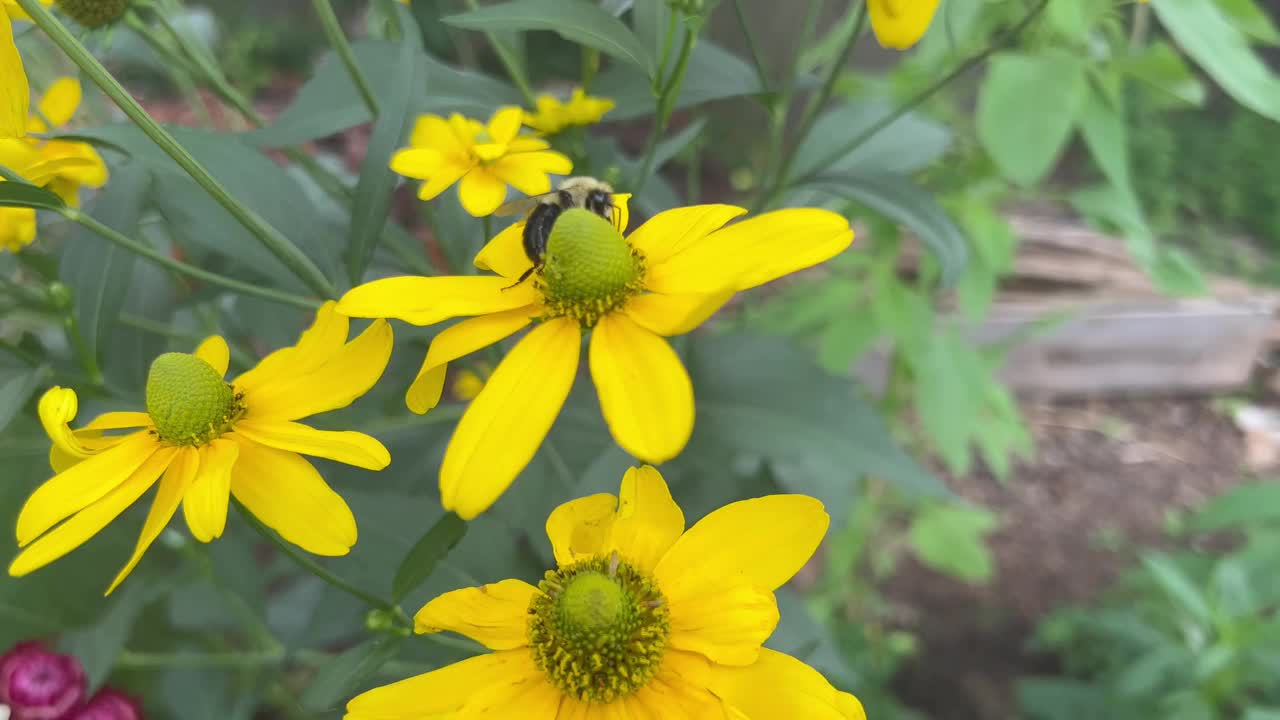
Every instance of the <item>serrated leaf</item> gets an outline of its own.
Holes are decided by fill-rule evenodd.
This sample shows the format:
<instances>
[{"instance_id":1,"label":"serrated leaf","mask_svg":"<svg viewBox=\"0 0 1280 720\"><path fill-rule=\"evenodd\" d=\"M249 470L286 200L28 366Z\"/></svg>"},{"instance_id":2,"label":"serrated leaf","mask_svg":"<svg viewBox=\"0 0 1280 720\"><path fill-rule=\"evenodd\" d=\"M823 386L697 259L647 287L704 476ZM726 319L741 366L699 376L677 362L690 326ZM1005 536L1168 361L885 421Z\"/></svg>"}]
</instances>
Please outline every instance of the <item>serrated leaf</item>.
<instances>
[{"instance_id":1,"label":"serrated leaf","mask_svg":"<svg viewBox=\"0 0 1280 720\"><path fill-rule=\"evenodd\" d=\"M468 523L452 512L445 512L411 549L397 569L393 583L393 602L398 602L428 579L435 570L437 566L465 537L468 527Z\"/></svg>"},{"instance_id":2,"label":"serrated leaf","mask_svg":"<svg viewBox=\"0 0 1280 720\"><path fill-rule=\"evenodd\" d=\"M986 535L997 527L998 521L994 514L982 508L957 505L932 504L920 511L913 520L910 532L911 544L917 555L924 563L937 570L970 582L985 582L994 575L994 560L985 540Z\"/></svg>"},{"instance_id":3,"label":"serrated leaf","mask_svg":"<svg viewBox=\"0 0 1280 720\"><path fill-rule=\"evenodd\" d=\"M652 77L656 71L654 57L634 33L621 21L597 5L579 0L514 0L509 2L485 6L471 12L444 18L445 23L464 29L492 32L504 32L538 30L555 32L563 37L630 63Z\"/></svg>"}]
</instances>

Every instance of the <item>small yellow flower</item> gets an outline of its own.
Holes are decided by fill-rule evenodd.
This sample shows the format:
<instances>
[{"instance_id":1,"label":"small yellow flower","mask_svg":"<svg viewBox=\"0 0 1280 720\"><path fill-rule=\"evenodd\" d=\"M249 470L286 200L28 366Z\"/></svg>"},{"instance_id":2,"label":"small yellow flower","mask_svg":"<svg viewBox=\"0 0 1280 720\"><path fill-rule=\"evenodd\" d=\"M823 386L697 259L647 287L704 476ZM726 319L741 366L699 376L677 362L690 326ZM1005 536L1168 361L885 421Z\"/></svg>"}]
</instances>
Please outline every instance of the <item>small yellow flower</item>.
<instances>
[{"instance_id":1,"label":"small yellow flower","mask_svg":"<svg viewBox=\"0 0 1280 720\"><path fill-rule=\"evenodd\" d=\"M500 108L486 125L455 113L447 119L434 115L424 115L419 118L410 139L410 147L399 151L391 159L391 169L399 174L424 181L419 192L421 200L431 200L459 180L459 194L462 205L473 217L489 216L504 202L509 184L528 196L543 194L551 190L550 174L564 175L572 172L572 163L565 155L550 150L546 140L519 135L523 112L518 106Z\"/></svg>"},{"instance_id":2,"label":"small yellow flower","mask_svg":"<svg viewBox=\"0 0 1280 720\"><path fill-rule=\"evenodd\" d=\"M465 369L459 372L453 383L453 389L455 396L462 401L469 402L475 399L483 389L488 379L492 374L493 368L486 363L481 363L477 370Z\"/></svg>"},{"instance_id":3,"label":"small yellow flower","mask_svg":"<svg viewBox=\"0 0 1280 720\"><path fill-rule=\"evenodd\" d=\"M536 99L537 113L524 113L524 124L544 134L555 134L570 126L587 126L600 122L603 116L616 107L613 100L587 96L582 87L574 89L569 103L562 103L559 98L549 95L542 95Z\"/></svg>"},{"instance_id":4,"label":"small yellow flower","mask_svg":"<svg viewBox=\"0 0 1280 720\"><path fill-rule=\"evenodd\" d=\"M713 512L686 531L684 516L657 470L643 466L626 472L619 496L600 494L565 503L554 511L545 525L558 566L536 587L516 579L450 592L428 603L414 618L417 633L457 632L494 651L357 696L347 707L346 720L476 717L520 718L524 720L653 718L671 720L866 720L857 698L834 688L817 672L796 658L761 647L780 621L774 591L793 577L815 552L830 522L819 500L799 495L776 495L734 503Z\"/></svg>"},{"instance_id":5,"label":"small yellow flower","mask_svg":"<svg viewBox=\"0 0 1280 720\"><path fill-rule=\"evenodd\" d=\"M203 342L193 355L171 352L156 358L147 381L146 412L108 412L77 431L68 427L79 407L73 390L56 387L44 394L38 407L41 420L53 443L49 458L56 475L36 490L23 506L17 522L17 541L24 549L12 562L8 573L20 577L51 563L88 541L159 481L159 487L132 557L110 585L109 594L126 578L181 505L192 536L205 543L223 535L231 496L285 539L316 555L345 556L357 540L357 527L351 511L302 453L378 471L390 464L390 454L379 441L362 433L317 430L296 421L309 416L345 407L373 387L389 361L393 340L390 327L380 320L348 343L349 321L328 302L296 346L277 350L231 383L223 380L229 361L228 345L216 335Z\"/></svg>"},{"instance_id":6,"label":"small yellow flower","mask_svg":"<svg viewBox=\"0 0 1280 720\"><path fill-rule=\"evenodd\" d=\"M637 458L655 464L674 458L686 445L694 424L694 399L690 377L665 337L687 333L707 319L734 294L831 258L851 245L853 234L845 217L819 209L787 209L723 227L747 211L727 204L674 209L657 215L625 238L609 221L584 210L567 210L556 221L548 243L545 265L529 281L517 283L531 264L522 248L523 222L514 224L494 238L475 258L476 266L496 274L458 277L397 277L374 281L351 290L340 302L339 311L355 317L396 318L415 325L432 325L454 317L475 316L438 333L405 400L411 410L423 414L440 402L447 364L536 324L512 349L465 412L446 452L439 480L443 505L468 520L490 508L532 459L557 416L578 373L583 336L590 333L589 364L606 422L619 445ZM626 196L619 196L619 228L627 226Z\"/></svg>"},{"instance_id":7,"label":"small yellow flower","mask_svg":"<svg viewBox=\"0 0 1280 720\"><path fill-rule=\"evenodd\" d=\"M29 86L24 67L13 38L12 19L28 19L27 15L14 0L0 0L0 138L22 137L26 131L29 102ZM49 5L53 0L41 0L42 4Z\"/></svg>"},{"instance_id":8,"label":"small yellow flower","mask_svg":"<svg viewBox=\"0 0 1280 720\"><path fill-rule=\"evenodd\" d=\"M914 45L926 32L938 8L939 0L869 0L868 10L873 30L881 45L888 48L904 50Z\"/></svg>"},{"instance_id":9,"label":"small yellow flower","mask_svg":"<svg viewBox=\"0 0 1280 720\"><path fill-rule=\"evenodd\" d=\"M62 163L47 188L58 194L69 206L79 206L79 191L82 186L101 188L108 181L108 170L104 161L92 146L85 142L62 140L51 140L45 141L29 138L28 142L32 143L46 161L73 161ZM82 94L80 82L73 77L62 77L52 84L39 103L39 114L31 117L28 122L28 132L33 133L45 133L51 130L46 121L59 128L68 124L80 105Z\"/></svg>"}]
</instances>

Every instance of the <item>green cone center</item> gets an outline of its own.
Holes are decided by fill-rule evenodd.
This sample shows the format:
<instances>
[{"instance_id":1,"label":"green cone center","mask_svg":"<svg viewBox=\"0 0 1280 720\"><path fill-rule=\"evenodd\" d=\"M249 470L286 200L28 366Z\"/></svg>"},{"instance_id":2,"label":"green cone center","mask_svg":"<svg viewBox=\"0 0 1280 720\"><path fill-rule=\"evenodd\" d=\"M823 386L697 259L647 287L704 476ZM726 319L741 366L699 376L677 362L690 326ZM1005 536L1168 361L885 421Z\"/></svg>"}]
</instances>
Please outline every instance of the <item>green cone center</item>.
<instances>
[{"instance_id":1,"label":"green cone center","mask_svg":"<svg viewBox=\"0 0 1280 720\"><path fill-rule=\"evenodd\" d=\"M196 356L182 353L166 353L156 358L150 369L146 386L146 400L147 410L161 439L176 445L203 445L227 431L236 418L244 412L241 399L214 368Z\"/></svg>"},{"instance_id":2,"label":"green cone center","mask_svg":"<svg viewBox=\"0 0 1280 720\"><path fill-rule=\"evenodd\" d=\"M610 221L594 213L580 209L569 209L557 218L549 237L539 282L550 317L572 316L585 329L590 329L606 314L620 308L628 298L642 291L645 265L643 255L631 247Z\"/></svg>"},{"instance_id":3,"label":"green cone center","mask_svg":"<svg viewBox=\"0 0 1280 720\"><path fill-rule=\"evenodd\" d=\"M61 11L81 25L88 28L98 28L115 22L122 18L130 6L130 0L58 0L57 5Z\"/></svg>"},{"instance_id":4,"label":"green cone center","mask_svg":"<svg viewBox=\"0 0 1280 720\"><path fill-rule=\"evenodd\" d=\"M631 695L653 679L661 663L670 632L669 610L658 587L642 573L616 557L591 559L547 574L540 586L542 592L531 602L529 626L530 648L536 664L562 692L583 702L608 703Z\"/></svg>"}]
</instances>

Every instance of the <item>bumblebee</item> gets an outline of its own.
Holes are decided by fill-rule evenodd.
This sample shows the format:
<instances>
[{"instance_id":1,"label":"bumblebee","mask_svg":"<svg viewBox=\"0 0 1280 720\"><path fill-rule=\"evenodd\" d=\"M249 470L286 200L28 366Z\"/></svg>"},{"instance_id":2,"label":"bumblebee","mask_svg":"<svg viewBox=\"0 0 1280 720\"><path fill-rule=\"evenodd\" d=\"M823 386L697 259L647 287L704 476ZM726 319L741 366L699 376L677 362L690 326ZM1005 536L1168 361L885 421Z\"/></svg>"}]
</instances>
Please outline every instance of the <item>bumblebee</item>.
<instances>
[{"instance_id":1,"label":"bumblebee","mask_svg":"<svg viewBox=\"0 0 1280 720\"><path fill-rule=\"evenodd\" d=\"M555 191L514 201L501 206L494 214L498 216L510 216L528 213L523 235L523 247L527 257L533 264L512 287L523 283L534 271L543 266L549 239L556 220L566 209L585 209L610 221L617 227L620 221L620 215L613 198L614 190L609 184L592 177L573 177L563 181Z\"/></svg>"}]
</instances>

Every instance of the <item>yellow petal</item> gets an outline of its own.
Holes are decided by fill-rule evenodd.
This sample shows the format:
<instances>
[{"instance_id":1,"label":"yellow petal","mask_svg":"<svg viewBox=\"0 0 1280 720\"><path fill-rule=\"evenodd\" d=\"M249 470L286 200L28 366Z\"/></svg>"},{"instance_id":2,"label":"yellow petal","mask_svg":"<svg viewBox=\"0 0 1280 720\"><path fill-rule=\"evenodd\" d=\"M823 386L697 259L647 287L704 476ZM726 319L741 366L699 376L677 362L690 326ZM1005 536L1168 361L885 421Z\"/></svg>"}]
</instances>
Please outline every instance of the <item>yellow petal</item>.
<instances>
[{"instance_id":1,"label":"yellow petal","mask_svg":"<svg viewBox=\"0 0 1280 720\"><path fill-rule=\"evenodd\" d=\"M474 217L483 217L491 215L501 206L506 197L507 189L503 181L484 167L477 167L463 177L459 186L459 199L465 210Z\"/></svg>"},{"instance_id":2,"label":"yellow petal","mask_svg":"<svg viewBox=\"0 0 1280 720\"><path fill-rule=\"evenodd\" d=\"M39 113L55 127L62 126L70 122L81 102L82 92L80 82L75 77L62 77L53 82L43 96L39 105Z\"/></svg>"},{"instance_id":3,"label":"yellow petal","mask_svg":"<svg viewBox=\"0 0 1280 720\"><path fill-rule=\"evenodd\" d=\"M710 689L727 704L747 718L803 718L807 720L866 720L865 710L854 696L837 690L817 671L793 657L765 648L756 663L745 667L713 667L709 681Z\"/></svg>"},{"instance_id":4,"label":"yellow petal","mask_svg":"<svg viewBox=\"0 0 1280 720\"><path fill-rule=\"evenodd\" d=\"M629 226L630 214L629 205L632 195L628 193L616 193L613 197L615 209L618 213L618 220L616 226L620 231L625 233Z\"/></svg>"},{"instance_id":5,"label":"yellow petal","mask_svg":"<svg viewBox=\"0 0 1280 720\"><path fill-rule=\"evenodd\" d=\"M609 540L618 505L618 498L610 494L597 494L567 502L559 506L549 515L546 525L546 531L558 565L565 567L581 560L604 554Z\"/></svg>"},{"instance_id":6,"label":"yellow petal","mask_svg":"<svg viewBox=\"0 0 1280 720\"><path fill-rule=\"evenodd\" d=\"M485 245L475 258L474 263L477 268L494 272L508 279L508 284L513 283L532 265L523 247L523 233L526 223L522 220L507 227Z\"/></svg>"},{"instance_id":7,"label":"yellow petal","mask_svg":"<svg viewBox=\"0 0 1280 720\"><path fill-rule=\"evenodd\" d=\"M60 473L89 457L119 444L125 436L104 434L105 430L126 429L151 426L150 416L140 412L108 412L96 418L83 428L72 431L67 423L73 417L76 410L74 405L68 406L58 400L60 396L64 401L68 392L74 401L74 392L56 387L58 392L41 398L41 418L48 417L49 421L45 426L54 428L55 434L51 434L50 465L56 473ZM67 409L71 410L71 415L62 415Z\"/></svg>"},{"instance_id":8,"label":"yellow petal","mask_svg":"<svg viewBox=\"0 0 1280 720\"><path fill-rule=\"evenodd\" d=\"M782 210L755 217L715 232L662 262L651 264L646 277L646 287L651 291L665 294L708 293L727 289L746 290L793 272L819 264L848 248L854 236L845 217L825 210L804 208Z\"/></svg>"},{"instance_id":9,"label":"yellow petal","mask_svg":"<svg viewBox=\"0 0 1280 720\"><path fill-rule=\"evenodd\" d=\"M388 450L377 439L359 432L317 430L301 423L273 420L257 420L245 419L235 425L235 434L262 445L278 449L327 459L371 470L382 470L390 464L391 458Z\"/></svg>"},{"instance_id":10,"label":"yellow petal","mask_svg":"<svg viewBox=\"0 0 1280 720\"><path fill-rule=\"evenodd\" d=\"M874 33L883 47L904 50L914 45L925 34L938 7L938 0L869 0L868 12Z\"/></svg>"},{"instance_id":11,"label":"yellow petal","mask_svg":"<svg viewBox=\"0 0 1280 720\"><path fill-rule=\"evenodd\" d=\"M627 240L633 247L643 252L650 268L660 264L692 246L730 221L746 213L745 209L729 205L710 204L668 210L654 216L631 234Z\"/></svg>"},{"instance_id":12,"label":"yellow petal","mask_svg":"<svg viewBox=\"0 0 1280 720\"><path fill-rule=\"evenodd\" d=\"M623 314L614 313L604 317L595 328L590 345L590 367L604 416L617 443L634 456L647 462L661 463L677 456L691 438L694 422L694 403L692 383L678 356L665 340L640 326Z\"/></svg>"},{"instance_id":13,"label":"yellow petal","mask_svg":"<svg viewBox=\"0 0 1280 720\"><path fill-rule=\"evenodd\" d=\"M788 581L812 557L828 528L829 517L818 500L802 495L775 495L733 503L715 510L693 526L679 539L655 569L655 577L669 598L683 596L686 590L696 590L718 580L739 580L763 590L774 590Z\"/></svg>"},{"instance_id":14,"label":"yellow petal","mask_svg":"<svg viewBox=\"0 0 1280 720\"><path fill-rule=\"evenodd\" d=\"M176 448L161 448L155 452L127 479L99 500L89 505L53 530L33 542L14 559L9 569L10 576L20 577L36 570L62 557L89 540L135 502L150 488L165 469L176 452Z\"/></svg>"},{"instance_id":15,"label":"yellow petal","mask_svg":"<svg viewBox=\"0 0 1280 720\"><path fill-rule=\"evenodd\" d=\"M237 389L249 393L260 387L310 372L322 366L343 348L348 338L350 320L347 314L338 313L336 302L328 301L318 310L311 326L303 332L296 345L275 351L260 361L258 365L236 378L233 383Z\"/></svg>"},{"instance_id":16,"label":"yellow petal","mask_svg":"<svg viewBox=\"0 0 1280 720\"><path fill-rule=\"evenodd\" d=\"M286 540L314 554L326 556L345 556L358 539L355 518L343 499L329 487L311 464L296 453L269 448L241 440L239 456L232 470L232 495L263 523L276 531Z\"/></svg>"},{"instance_id":17,"label":"yellow petal","mask_svg":"<svg viewBox=\"0 0 1280 720\"><path fill-rule=\"evenodd\" d=\"M206 362L221 376L225 376L229 365L229 349L225 339L219 336L211 336L202 342L195 351L195 356Z\"/></svg>"},{"instance_id":18,"label":"yellow petal","mask_svg":"<svg viewBox=\"0 0 1280 720\"><path fill-rule=\"evenodd\" d=\"M145 553L165 528L176 512L183 497L193 479L193 474L199 464L189 458L195 453L194 449L184 448L183 453L175 453L173 461L168 463L132 556L116 577L106 592L108 596L121 584L136 567ZM187 459L183 460L183 455L187 455Z\"/></svg>"},{"instance_id":19,"label":"yellow petal","mask_svg":"<svg viewBox=\"0 0 1280 720\"><path fill-rule=\"evenodd\" d=\"M510 143L517 135L522 124L523 110L515 106L505 106L498 109L491 118L488 127L488 133L493 142L504 144Z\"/></svg>"},{"instance_id":20,"label":"yellow petal","mask_svg":"<svg viewBox=\"0 0 1280 720\"><path fill-rule=\"evenodd\" d=\"M232 469L239 455L239 444L223 436L198 451L198 458L194 461L187 461L198 468L189 488L184 495L183 508L188 528L197 540L207 543L222 536L225 529L228 514Z\"/></svg>"},{"instance_id":21,"label":"yellow petal","mask_svg":"<svg viewBox=\"0 0 1280 720\"><path fill-rule=\"evenodd\" d=\"M366 393L380 378L390 358L393 345L392 329L384 320L377 320L355 339L329 358L323 365L309 372L278 379L271 384L246 392L244 400L248 409L246 419L292 420L345 407Z\"/></svg>"},{"instance_id":22,"label":"yellow petal","mask_svg":"<svg viewBox=\"0 0 1280 720\"><path fill-rule=\"evenodd\" d=\"M441 172L445 163L443 155L438 150L427 148L409 148L395 152L390 161L390 169L394 172L403 176L416 179L425 179L433 177Z\"/></svg>"},{"instance_id":23,"label":"yellow petal","mask_svg":"<svg viewBox=\"0 0 1280 720\"><path fill-rule=\"evenodd\" d=\"M711 317L733 297L734 292L730 290L709 294L663 295L652 293L640 295L629 299L623 311L639 325L655 333L666 337L680 335L690 332Z\"/></svg>"},{"instance_id":24,"label":"yellow petal","mask_svg":"<svg viewBox=\"0 0 1280 720\"><path fill-rule=\"evenodd\" d=\"M339 311L351 317L394 318L416 325L431 325L454 317L483 315L528 306L536 301L537 294L531 283L508 289L512 281L502 277L485 276L431 277L404 276L377 280L357 287L345 294L338 306Z\"/></svg>"},{"instance_id":25,"label":"yellow petal","mask_svg":"<svg viewBox=\"0 0 1280 720\"><path fill-rule=\"evenodd\" d=\"M537 310L530 306L483 316L463 321L443 331L433 339L425 360L406 396L406 404L414 413L423 414L435 407L441 398L448 363L489 346L513 334L529 324L537 314Z\"/></svg>"},{"instance_id":26,"label":"yellow petal","mask_svg":"<svg viewBox=\"0 0 1280 720\"><path fill-rule=\"evenodd\" d=\"M0 138L21 137L25 135L27 127L30 89L20 55L14 42L11 23L7 14L0 11L0 77L3 81L0 85Z\"/></svg>"},{"instance_id":27,"label":"yellow petal","mask_svg":"<svg viewBox=\"0 0 1280 720\"><path fill-rule=\"evenodd\" d=\"M423 720L467 717L459 714L469 702L511 686L525 684L536 678L546 684L545 677L533 664L529 653L523 649L481 655L449 665L435 671L371 690L356 697L348 704L345 720ZM526 716L516 707L510 712L491 714L495 718L529 717L533 720L555 720L554 708L549 716Z\"/></svg>"},{"instance_id":28,"label":"yellow petal","mask_svg":"<svg viewBox=\"0 0 1280 720\"><path fill-rule=\"evenodd\" d=\"M131 435L114 447L88 458L44 483L27 500L18 518L16 533L19 546L25 546L59 522L102 498L127 480L160 446L156 439L144 430Z\"/></svg>"},{"instance_id":29,"label":"yellow petal","mask_svg":"<svg viewBox=\"0 0 1280 720\"><path fill-rule=\"evenodd\" d=\"M676 595L667 594L670 609L671 633L669 641L671 647L701 654L717 664L746 665L756 661L762 644L774 633L780 616L773 592L721 577L716 583L708 582L696 592L680 589Z\"/></svg>"},{"instance_id":30,"label":"yellow petal","mask_svg":"<svg viewBox=\"0 0 1280 720\"><path fill-rule=\"evenodd\" d=\"M469 520L488 509L510 485L531 460L554 422L569 393L577 372L582 334L575 322L563 318L546 322L533 330L517 344L499 365L483 390L465 412L446 451L440 477L441 498L444 507Z\"/></svg>"},{"instance_id":31,"label":"yellow petal","mask_svg":"<svg viewBox=\"0 0 1280 720\"><path fill-rule=\"evenodd\" d=\"M467 588L449 592L434 599L421 609L415 617L416 633L427 634L448 631L466 636L493 650L508 650L526 646L528 642L528 615L530 604L539 591L534 586L519 580L511 579L477 588Z\"/></svg>"},{"instance_id":32,"label":"yellow petal","mask_svg":"<svg viewBox=\"0 0 1280 720\"><path fill-rule=\"evenodd\" d=\"M654 678L631 697L625 707L630 714L625 717L649 720L726 720L721 701L706 688L706 681L710 674L710 668L705 658L692 654L669 648L662 659L662 664ZM583 716L595 720L596 715L588 714ZM775 720L793 720L790 718L779 718ZM558 720L563 720L563 713Z\"/></svg>"},{"instance_id":33,"label":"yellow petal","mask_svg":"<svg viewBox=\"0 0 1280 720\"><path fill-rule=\"evenodd\" d=\"M43 428L55 447L65 454L81 459L88 457L92 452L78 441L68 425L78 414L78 398L74 390L55 386L42 395L37 408Z\"/></svg>"},{"instance_id":34,"label":"yellow petal","mask_svg":"<svg viewBox=\"0 0 1280 720\"><path fill-rule=\"evenodd\" d=\"M542 164L532 157L544 153L522 153L504 157L490 166L491 172L506 184L514 187L522 193L531 196L541 195L551 191L551 181L547 170L543 169Z\"/></svg>"},{"instance_id":35,"label":"yellow petal","mask_svg":"<svg viewBox=\"0 0 1280 720\"><path fill-rule=\"evenodd\" d=\"M617 551L622 557L647 573L651 573L662 558L684 531L685 523L682 511L672 498L665 480L654 467L630 468L623 477L616 516L612 526L608 549Z\"/></svg>"}]
</instances>

